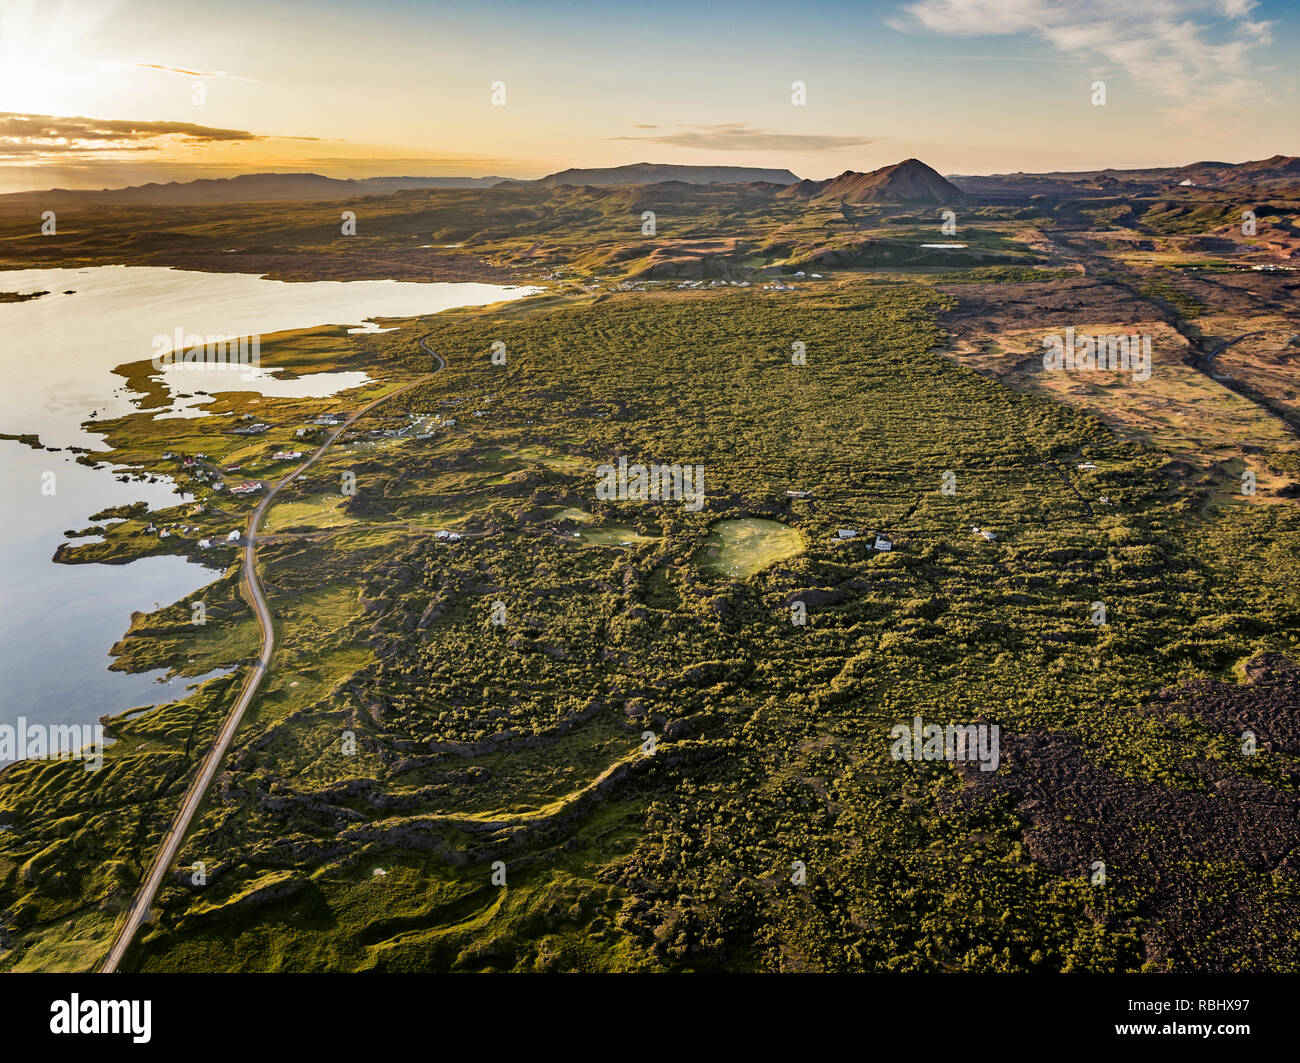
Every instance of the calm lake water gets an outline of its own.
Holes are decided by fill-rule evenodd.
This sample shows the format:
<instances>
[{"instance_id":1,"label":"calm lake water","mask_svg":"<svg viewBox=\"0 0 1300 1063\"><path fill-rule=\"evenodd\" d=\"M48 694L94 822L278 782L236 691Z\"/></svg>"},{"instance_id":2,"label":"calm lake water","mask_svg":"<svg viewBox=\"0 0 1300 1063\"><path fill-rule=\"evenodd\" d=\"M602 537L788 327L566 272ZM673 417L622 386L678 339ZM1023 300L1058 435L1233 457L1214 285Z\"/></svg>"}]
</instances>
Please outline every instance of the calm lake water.
<instances>
[{"instance_id":1,"label":"calm lake water","mask_svg":"<svg viewBox=\"0 0 1300 1063\"><path fill-rule=\"evenodd\" d=\"M0 292L48 291L49 295L22 303L0 303L0 362L6 381L0 392L0 434L37 434L44 446L102 449L101 437L81 426L86 419L118 416L133 410L132 397L112 368L154 356L153 337L181 327L185 333L251 335L330 324L361 326L370 318L412 316L525 296L533 289L477 284L426 284L390 281L285 283L247 275L190 272L162 268L111 266L0 272ZM0 440L0 687L0 726L24 716L32 723L94 723L101 715L175 699L195 680L180 678L160 684L160 672L132 676L108 671L108 650L127 629L131 612L169 604L211 581L218 573L178 557L145 558L127 565L55 565L50 561L66 530L87 527L90 515L107 506L142 501L161 507L185 500L172 483L117 482L111 469L77 465L74 454L35 450L14 441ZM292 382L232 379L228 388L274 394L287 382L323 397L364 381L357 374L310 374ZM41 493L45 473L55 473L55 495Z\"/></svg>"}]
</instances>

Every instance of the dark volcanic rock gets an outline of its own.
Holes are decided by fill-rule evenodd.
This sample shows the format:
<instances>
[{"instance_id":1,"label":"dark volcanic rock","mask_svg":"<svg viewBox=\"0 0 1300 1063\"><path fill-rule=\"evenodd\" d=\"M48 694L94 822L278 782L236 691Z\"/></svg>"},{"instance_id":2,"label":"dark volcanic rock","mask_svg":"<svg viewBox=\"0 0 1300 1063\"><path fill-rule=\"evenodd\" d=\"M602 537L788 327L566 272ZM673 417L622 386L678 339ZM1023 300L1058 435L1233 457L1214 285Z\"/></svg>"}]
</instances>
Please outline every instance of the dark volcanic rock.
<instances>
[{"instance_id":1,"label":"dark volcanic rock","mask_svg":"<svg viewBox=\"0 0 1300 1063\"><path fill-rule=\"evenodd\" d=\"M1270 749L1300 756L1300 665L1275 654L1258 658L1246 666L1247 683L1242 684L1207 681L1164 692L1148 707L1162 715L1175 710L1201 719L1211 726L1237 737L1248 730L1256 734L1259 749Z\"/></svg>"},{"instance_id":2,"label":"dark volcanic rock","mask_svg":"<svg viewBox=\"0 0 1300 1063\"><path fill-rule=\"evenodd\" d=\"M1147 924L1142 934L1149 962L1182 970L1300 970L1300 796L1207 760L1197 767L1214 789L1208 792L1152 784L1127 778L1098 764L1094 752L1073 735L1053 733L1007 734L1001 736L1002 765L999 771L984 774L973 764L960 767L970 787L965 799L976 804L996 794L1012 795L1020 812L1033 822L1024 837L1033 858L1064 878L1086 878L1095 860L1106 863L1109 890L1133 902ZM1248 887L1263 877L1271 885L1265 898Z\"/></svg>"}]
</instances>

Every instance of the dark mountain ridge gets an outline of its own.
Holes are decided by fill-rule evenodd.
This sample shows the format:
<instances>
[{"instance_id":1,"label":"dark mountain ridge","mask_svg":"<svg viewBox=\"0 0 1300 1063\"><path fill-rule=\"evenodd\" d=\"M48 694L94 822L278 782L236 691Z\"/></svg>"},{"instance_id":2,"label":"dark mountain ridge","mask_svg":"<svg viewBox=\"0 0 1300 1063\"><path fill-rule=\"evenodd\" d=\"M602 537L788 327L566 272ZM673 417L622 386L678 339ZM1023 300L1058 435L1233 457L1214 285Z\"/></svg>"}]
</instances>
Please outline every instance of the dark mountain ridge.
<instances>
[{"instance_id":1,"label":"dark mountain ridge","mask_svg":"<svg viewBox=\"0 0 1300 1063\"><path fill-rule=\"evenodd\" d=\"M926 164L916 159L909 159L866 173L847 171L827 181L802 181L783 190L777 195L825 203L867 204L886 202L948 204L961 203L965 198L959 189Z\"/></svg>"}]
</instances>

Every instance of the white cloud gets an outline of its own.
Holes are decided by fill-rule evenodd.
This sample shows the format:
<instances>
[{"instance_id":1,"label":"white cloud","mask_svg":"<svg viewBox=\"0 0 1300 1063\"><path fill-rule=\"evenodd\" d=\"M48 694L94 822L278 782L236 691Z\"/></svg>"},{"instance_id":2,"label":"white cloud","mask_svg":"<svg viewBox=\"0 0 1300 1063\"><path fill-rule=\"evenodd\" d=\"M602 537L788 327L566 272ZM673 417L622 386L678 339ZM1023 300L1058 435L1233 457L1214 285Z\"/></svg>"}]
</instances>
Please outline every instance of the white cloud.
<instances>
[{"instance_id":1,"label":"white cloud","mask_svg":"<svg viewBox=\"0 0 1300 1063\"><path fill-rule=\"evenodd\" d=\"M1062 57L1124 72L1139 89L1192 106L1239 103L1262 96L1261 86L1250 74L1250 51L1270 40L1269 24L1248 18L1256 0L1092 0L1086 4L1071 0L918 0L905 6L906 18L893 21L894 28L954 36L1025 34L1037 38Z\"/></svg>"}]
</instances>

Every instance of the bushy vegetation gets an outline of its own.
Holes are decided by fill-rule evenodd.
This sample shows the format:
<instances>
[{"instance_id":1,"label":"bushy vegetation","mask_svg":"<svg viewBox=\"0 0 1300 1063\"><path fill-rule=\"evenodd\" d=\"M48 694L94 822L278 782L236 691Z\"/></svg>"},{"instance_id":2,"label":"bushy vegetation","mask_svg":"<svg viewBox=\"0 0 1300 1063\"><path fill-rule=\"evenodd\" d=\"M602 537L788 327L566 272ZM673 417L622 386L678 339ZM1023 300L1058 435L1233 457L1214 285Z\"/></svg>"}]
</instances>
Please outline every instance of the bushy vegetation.
<instances>
[{"instance_id":1,"label":"bushy vegetation","mask_svg":"<svg viewBox=\"0 0 1300 1063\"><path fill-rule=\"evenodd\" d=\"M283 639L272 673L159 899L160 916L129 956L139 969L346 969L1133 970L1150 963L1155 940L1176 966L1284 967L1296 953L1295 896L1287 880L1221 859L1211 831L1199 855L1205 880L1247 883L1280 913L1271 950L1227 935L1213 958L1177 952L1182 913L1109 852L1052 846L1043 811L951 764L894 761L889 732L897 721L998 722L1009 746L1060 734L1079 744L1076 762L1151 798L1151 849L1180 827L1161 804L1209 788L1201 766L1213 759L1228 781L1292 800L1297 776L1279 750L1233 758L1237 738L1187 714L1167 720L1146 709L1160 691L1207 678L1230 679L1241 662L1267 652L1294 654L1300 623L1300 522L1293 507L1233 508L1207 516L1166 477L1162 456L1115 438L1095 416L1006 389L935 354L946 296L926 287L843 284L825 293L617 294L594 305L442 314L425 329L449 365L400 402L457 419L432 441L341 445L285 502L334 490L344 469L358 477L346 525L265 544L260 555ZM39 788L12 771L0 778L0 855L0 905L15 941L34 941L75 908L121 906L179 786L165 759L142 754L116 763L131 789L113 795L112 828L101 835L49 812L71 798L74 774L52 766ZM779 521L800 534L806 549L739 581L699 562L717 523L747 516ZM597 499L595 466L619 460L704 466L705 507ZM214 683L197 699L141 718L174 743L198 741L215 724ZM381 372L406 379L431 368L409 329L367 339ZM573 533L586 526L627 529L590 542ZM1089 878L1093 860L1111 861L1108 884ZM1086 824L1096 807L1053 810ZM185 870L199 860L208 868L202 887Z\"/></svg>"}]
</instances>

